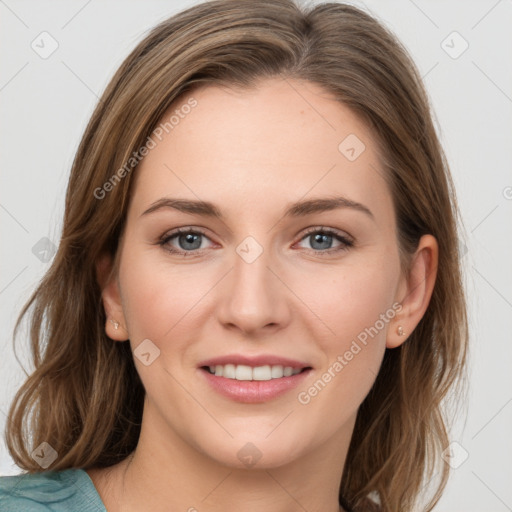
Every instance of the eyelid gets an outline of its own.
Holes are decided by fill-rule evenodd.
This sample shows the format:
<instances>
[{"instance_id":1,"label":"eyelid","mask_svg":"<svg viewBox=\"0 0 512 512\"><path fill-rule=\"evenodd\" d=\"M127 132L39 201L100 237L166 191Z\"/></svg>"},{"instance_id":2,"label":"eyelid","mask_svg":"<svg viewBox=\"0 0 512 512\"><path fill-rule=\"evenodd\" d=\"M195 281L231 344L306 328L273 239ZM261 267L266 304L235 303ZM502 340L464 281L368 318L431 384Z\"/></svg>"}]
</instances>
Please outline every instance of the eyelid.
<instances>
[{"instance_id":1,"label":"eyelid","mask_svg":"<svg viewBox=\"0 0 512 512\"><path fill-rule=\"evenodd\" d=\"M206 232L202 228L193 226L183 226L181 227L174 228L165 232L159 239L160 241L164 241L175 236L175 235L183 233L198 233L203 235L209 238Z\"/></svg>"}]
</instances>

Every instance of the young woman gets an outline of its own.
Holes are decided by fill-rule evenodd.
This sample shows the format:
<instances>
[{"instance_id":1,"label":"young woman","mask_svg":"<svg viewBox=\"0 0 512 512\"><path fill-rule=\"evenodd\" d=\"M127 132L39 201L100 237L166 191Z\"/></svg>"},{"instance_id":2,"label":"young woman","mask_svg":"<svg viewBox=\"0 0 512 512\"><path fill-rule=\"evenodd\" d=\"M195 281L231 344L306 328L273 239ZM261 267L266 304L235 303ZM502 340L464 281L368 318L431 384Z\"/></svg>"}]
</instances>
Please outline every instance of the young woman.
<instances>
[{"instance_id":1,"label":"young woman","mask_svg":"<svg viewBox=\"0 0 512 512\"><path fill-rule=\"evenodd\" d=\"M465 360L467 329L456 232L457 208L449 171L433 126L427 97L412 61L394 37L373 18L355 7L333 2L304 8L290 0L221 0L195 5L157 26L126 59L107 88L87 128L75 158L68 187L62 239L51 267L21 315L31 315L31 337L35 368L14 399L5 436L11 455L25 474L0 479L1 510L213 511L393 511L432 510L446 484L448 469L438 455L449 444L441 400L460 379Z\"/></svg>"}]
</instances>

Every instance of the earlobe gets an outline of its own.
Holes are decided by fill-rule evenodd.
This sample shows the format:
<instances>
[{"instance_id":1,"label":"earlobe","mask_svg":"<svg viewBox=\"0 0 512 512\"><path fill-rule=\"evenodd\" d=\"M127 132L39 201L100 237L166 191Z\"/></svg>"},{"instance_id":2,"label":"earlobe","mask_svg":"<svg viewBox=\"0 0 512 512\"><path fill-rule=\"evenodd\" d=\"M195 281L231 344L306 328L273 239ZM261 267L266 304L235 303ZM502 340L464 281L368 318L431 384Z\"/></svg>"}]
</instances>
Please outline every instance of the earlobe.
<instances>
[{"instance_id":1,"label":"earlobe","mask_svg":"<svg viewBox=\"0 0 512 512\"><path fill-rule=\"evenodd\" d=\"M96 267L98 283L101 289L101 295L106 317L105 331L108 337L116 341L126 341L129 337L126 327L125 318L117 279L112 270L112 257L109 255L104 255L98 261Z\"/></svg>"},{"instance_id":2,"label":"earlobe","mask_svg":"<svg viewBox=\"0 0 512 512\"><path fill-rule=\"evenodd\" d=\"M114 318L107 317L105 328L106 334L112 339L116 341L127 341L129 337L126 327L119 322Z\"/></svg>"},{"instance_id":3,"label":"earlobe","mask_svg":"<svg viewBox=\"0 0 512 512\"><path fill-rule=\"evenodd\" d=\"M395 317L395 321L388 331L387 335L386 344L386 348L390 349L392 348L396 348L401 345L407 340L409 335L411 331L404 328L405 322L407 322L406 317L403 312L403 307L400 313ZM399 324L396 322L402 322Z\"/></svg>"},{"instance_id":4,"label":"earlobe","mask_svg":"<svg viewBox=\"0 0 512 512\"><path fill-rule=\"evenodd\" d=\"M428 307L433 292L437 274L438 256L438 247L437 240L431 235L423 235L420 240L417 249L411 260L411 264L408 275L405 279L405 294L401 292L404 297L398 299L402 306L401 312L396 315L394 324L389 330L386 342L386 348L396 348L406 341L423 317Z\"/></svg>"}]
</instances>

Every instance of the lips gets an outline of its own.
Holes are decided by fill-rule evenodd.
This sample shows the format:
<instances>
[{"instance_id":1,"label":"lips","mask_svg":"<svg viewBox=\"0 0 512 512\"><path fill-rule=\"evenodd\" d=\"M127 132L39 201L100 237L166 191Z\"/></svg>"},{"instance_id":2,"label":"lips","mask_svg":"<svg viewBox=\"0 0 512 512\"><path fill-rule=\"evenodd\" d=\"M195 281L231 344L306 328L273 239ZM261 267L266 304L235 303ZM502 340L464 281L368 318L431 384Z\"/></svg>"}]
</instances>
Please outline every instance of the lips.
<instances>
[{"instance_id":1,"label":"lips","mask_svg":"<svg viewBox=\"0 0 512 512\"><path fill-rule=\"evenodd\" d=\"M254 403L265 402L282 395L298 385L313 368L307 363L277 356L269 355L252 356L230 355L202 361L199 366L200 372L213 390L224 396L236 401L246 403Z\"/></svg>"}]
</instances>

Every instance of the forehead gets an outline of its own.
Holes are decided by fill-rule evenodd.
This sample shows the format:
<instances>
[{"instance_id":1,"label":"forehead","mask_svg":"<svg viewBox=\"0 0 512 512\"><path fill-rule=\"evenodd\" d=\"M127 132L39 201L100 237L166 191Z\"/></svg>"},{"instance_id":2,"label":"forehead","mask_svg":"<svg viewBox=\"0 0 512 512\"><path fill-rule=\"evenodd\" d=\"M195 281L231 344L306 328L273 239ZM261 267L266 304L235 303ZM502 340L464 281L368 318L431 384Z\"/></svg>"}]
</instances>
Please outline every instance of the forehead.
<instances>
[{"instance_id":1,"label":"forehead","mask_svg":"<svg viewBox=\"0 0 512 512\"><path fill-rule=\"evenodd\" d=\"M355 201L372 204L377 216L391 207L391 200L380 166L376 144L369 129L352 111L317 84L279 78L264 81L249 89L206 86L180 98L162 118L158 136L151 135L156 144L138 166L133 204L138 211L165 194L208 201L220 204L235 215L250 207L253 212L264 203L268 208L309 195L313 196L340 193Z\"/></svg>"}]
</instances>

